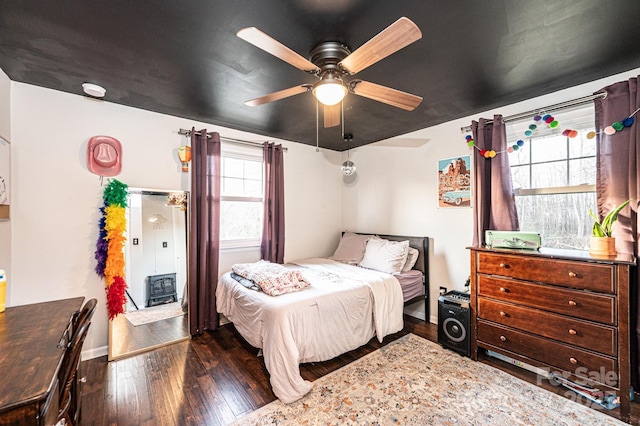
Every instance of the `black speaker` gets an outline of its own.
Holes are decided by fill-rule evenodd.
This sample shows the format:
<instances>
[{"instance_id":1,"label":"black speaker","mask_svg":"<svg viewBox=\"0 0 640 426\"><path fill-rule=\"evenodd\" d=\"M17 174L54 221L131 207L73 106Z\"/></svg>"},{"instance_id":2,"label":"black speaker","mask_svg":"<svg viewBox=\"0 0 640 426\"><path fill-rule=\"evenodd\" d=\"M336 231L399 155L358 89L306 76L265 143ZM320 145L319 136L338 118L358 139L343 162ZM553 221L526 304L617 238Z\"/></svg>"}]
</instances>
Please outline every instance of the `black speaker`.
<instances>
[{"instance_id":1,"label":"black speaker","mask_svg":"<svg viewBox=\"0 0 640 426\"><path fill-rule=\"evenodd\" d=\"M469 305L470 299L469 294L456 291L452 291L441 295L438 299L438 342L445 348L453 350L465 356L470 357L470 318Z\"/></svg>"}]
</instances>

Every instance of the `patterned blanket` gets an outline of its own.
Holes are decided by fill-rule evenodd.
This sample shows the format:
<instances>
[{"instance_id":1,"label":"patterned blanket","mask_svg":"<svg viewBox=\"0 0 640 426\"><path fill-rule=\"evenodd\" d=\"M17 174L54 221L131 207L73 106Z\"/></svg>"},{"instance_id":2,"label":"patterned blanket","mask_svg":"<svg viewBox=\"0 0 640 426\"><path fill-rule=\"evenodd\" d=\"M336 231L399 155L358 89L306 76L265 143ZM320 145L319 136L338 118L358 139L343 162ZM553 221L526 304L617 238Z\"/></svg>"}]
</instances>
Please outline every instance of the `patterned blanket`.
<instances>
[{"instance_id":1,"label":"patterned blanket","mask_svg":"<svg viewBox=\"0 0 640 426\"><path fill-rule=\"evenodd\" d=\"M238 275L252 281L260 287L263 292L271 296L275 296L305 289L310 285L299 270L288 269L281 265L262 260L255 263L250 263L236 264L232 265L232 271Z\"/></svg>"}]
</instances>

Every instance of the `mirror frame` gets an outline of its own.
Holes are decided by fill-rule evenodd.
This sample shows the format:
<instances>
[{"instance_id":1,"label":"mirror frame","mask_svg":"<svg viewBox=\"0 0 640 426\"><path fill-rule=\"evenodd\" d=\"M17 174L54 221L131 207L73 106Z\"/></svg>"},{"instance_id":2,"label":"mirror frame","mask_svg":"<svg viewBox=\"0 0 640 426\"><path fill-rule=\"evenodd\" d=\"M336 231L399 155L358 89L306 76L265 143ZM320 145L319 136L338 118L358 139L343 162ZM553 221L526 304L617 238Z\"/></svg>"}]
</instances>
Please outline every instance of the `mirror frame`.
<instances>
[{"instance_id":1,"label":"mirror frame","mask_svg":"<svg viewBox=\"0 0 640 426\"><path fill-rule=\"evenodd\" d=\"M124 249L126 254L125 257L126 262L129 263L129 220L130 216L129 201L130 194L135 193L140 193L143 195L168 195L172 193L183 193L186 197L185 225L186 239L186 249L185 258L187 275L185 285L188 292L189 249L190 229L190 216L189 211L190 207L190 191L186 190L164 189L152 189L146 188L130 187L128 189L126 214L127 222L127 232L126 230L127 243ZM187 309L186 315L187 317L187 333L184 337L126 352L115 354L113 344L113 325L112 320L108 320L108 361L113 361L133 356L159 348L164 346L182 341L191 339L191 335L189 331L190 317L190 309Z\"/></svg>"}]
</instances>

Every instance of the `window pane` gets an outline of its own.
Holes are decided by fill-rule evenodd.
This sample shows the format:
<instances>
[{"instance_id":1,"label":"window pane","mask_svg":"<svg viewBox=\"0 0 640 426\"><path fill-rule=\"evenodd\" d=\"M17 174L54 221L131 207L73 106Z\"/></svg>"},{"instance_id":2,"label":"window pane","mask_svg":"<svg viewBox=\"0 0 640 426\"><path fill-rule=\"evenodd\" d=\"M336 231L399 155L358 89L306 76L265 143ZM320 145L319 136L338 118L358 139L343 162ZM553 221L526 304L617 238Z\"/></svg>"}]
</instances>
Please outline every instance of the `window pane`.
<instances>
[{"instance_id":1,"label":"window pane","mask_svg":"<svg viewBox=\"0 0 640 426\"><path fill-rule=\"evenodd\" d=\"M238 178L234 178L224 177L221 182L222 186L221 191L222 195L227 196L244 196L244 187L243 180Z\"/></svg>"},{"instance_id":2,"label":"window pane","mask_svg":"<svg viewBox=\"0 0 640 426\"><path fill-rule=\"evenodd\" d=\"M262 162L258 161L251 161L245 160L244 165L244 176L246 179L257 180L262 181L262 173L263 175L262 166Z\"/></svg>"},{"instance_id":3,"label":"window pane","mask_svg":"<svg viewBox=\"0 0 640 426\"><path fill-rule=\"evenodd\" d=\"M221 216L220 239L223 241L227 240L246 239L260 239L262 230L263 202L221 201Z\"/></svg>"},{"instance_id":4,"label":"window pane","mask_svg":"<svg viewBox=\"0 0 640 426\"><path fill-rule=\"evenodd\" d=\"M224 163L221 190L223 196L258 197L262 197L262 160L252 160L233 158L229 157L223 158Z\"/></svg>"},{"instance_id":5,"label":"window pane","mask_svg":"<svg viewBox=\"0 0 640 426\"><path fill-rule=\"evenodd\" d=\"M254 197L263 197L263 189L261 181L250 180L246 180L245 183L244 192L245 196Z\"/></svg>"},{"instance_id":6,"label":"window pane","mask_svg":"<svg viewBox=\"0 0 640 426\"><path fill-rule=\"evenodd\" d=\"M532 164L532 188L542 188L560 186L567 186L567 161L560 161L562 162L557 162L538 164Z\"/></svg>"},{"instance_id":7,"label":"window pane","mask_svg":"<svg viewBox=\"0 0 640 426\"><path fill-rule=\"evenodd\" d=\"M526 165L522 166L511 167L512 175L513 189L527 189L531 188L530 183L530 166Z\"/></svg>"},{"instance_id":8,"label":"window pane","mask_svg":"<svg viewBox=\"0 0 640 426\"><path fill-rule=\"evenodd\" d=\"M530 155L531 145L530 140L521 139L525 141L525 144L517 150L514 150L514 152L508 154L509 161L510 165L514 165L527 164L530 162ZM517 141L512 143L510 141L507 145L511 146L515 145Z\"/></svg>"},{"instance_id":9,"label":"window pane","mask_svg":"<svg viewBox=\"0 0 640 426\"><path fill-rule=\"evenodd\" d=\"M535 138L530 142L532 153L532 162L536 163L540 162L558 160L567 158L567 137L561 136L553 136L542 138Z\"/></svg>"},{"instance_id":10,"label":"window pane","mask_svg":"<svg viewBox=\"0 0 640 426\"><path fill-rule=\"evenodd\" d=\"M569 161L569 167L570 171L569 180L569 185L594 184L596 183L596 176L595 157L589 157L591 158L586 158Z\"/></svg>"},{"instance_id":11,"label":"window pane","mask_svg":"<svg viewBox=\"0 0 640 426\"><path fill-rule=\"evenodd\" d=\"M223 176L230 177L242 178L244 173L243 160L234 158L223 157Z\"/></svg>"},{"instance_id":12,"label":"window pane","mask_svg":"<svg viewBox=\"0 0 640 426\"><path fill-rule=\"evenodd\" d=\"M573 158L591 156L596 156L596 138L588 139L586 138L587 132L594 129L588 129L583 131L580 131L577 137L569 139L569 145L570 157Z\"/></svg>"},{"instance_id":13,"label":"window pane","mask_svg":"<svg viewBox=\"0 0 640 426\"><path fill-rule=\"evenodd\" d=\"M595 192L587 193L561 194L524 196L516 196L516 200L521 230L541 233L543 246L548 247L578 249L586 249L591 235L592 222L588 213L590 207L595 211L596 199Z\"/></svg>"}]
</instances>

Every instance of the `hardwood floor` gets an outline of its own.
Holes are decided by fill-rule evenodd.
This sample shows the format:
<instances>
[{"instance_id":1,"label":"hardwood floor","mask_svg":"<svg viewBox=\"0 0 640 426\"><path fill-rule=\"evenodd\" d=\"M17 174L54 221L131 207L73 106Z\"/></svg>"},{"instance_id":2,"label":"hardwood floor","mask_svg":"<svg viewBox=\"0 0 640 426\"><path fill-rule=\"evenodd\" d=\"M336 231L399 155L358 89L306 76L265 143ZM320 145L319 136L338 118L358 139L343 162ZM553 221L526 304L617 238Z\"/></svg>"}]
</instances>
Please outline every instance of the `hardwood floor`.
<instances>
[{"instance_id":1,"label":"hardwood floor","mask_svg":"<svg viewBox=\"0 0 640 426\"><path fill-rule=\"evenodd\" d=\"M118 315L111 321L110 350L110 359L117 359L146 351L173 342L189 338L188 319L187 315L175 317L136 326L132 325L123 315Z\"/></svg>"},{"instance_id":2,"label":"hardwood floor","mask_svg":"<svg viewBox=\"0 0 640 426\"><path fill-rule=\"evenodd\" d=\"M110 363L103 357L82 362L81 371L86 377L83 394L81 425L225 425L276 399L270 388L267 372L261 357L256 356L257 350L245 342L232 325L228 324L213 332L208 332L191 340L180 342ZM405 326L402 331L386 338L381 345L375 338L362 347L325 362L301 364L301 377L313 381L409 333L413 333L433 341L437 341L437 326L405 315ZM536 378L533 374L501 361L485 359L481 362L488 362L527 381L536 383ZM639 424L640 404L632 403L632 424ZM561 389L547 384L548 391L563 393Z\"/></svg>"}]
</instances>

